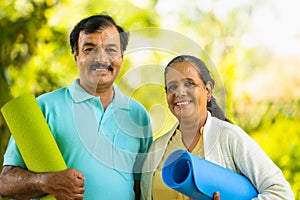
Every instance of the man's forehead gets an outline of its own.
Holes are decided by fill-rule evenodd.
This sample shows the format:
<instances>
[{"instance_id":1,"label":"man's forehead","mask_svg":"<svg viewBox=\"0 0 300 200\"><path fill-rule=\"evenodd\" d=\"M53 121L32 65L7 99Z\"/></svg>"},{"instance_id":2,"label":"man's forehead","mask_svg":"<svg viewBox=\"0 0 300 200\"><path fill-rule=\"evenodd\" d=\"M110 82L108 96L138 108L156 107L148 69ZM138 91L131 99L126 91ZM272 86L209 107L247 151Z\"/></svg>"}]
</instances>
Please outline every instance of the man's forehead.
<instances>
[{"instance_id":1,"label":"man's forehead","mask_svg":"<svg viewBox=\"0 0 300 200\"><path fill-rule=\"evenodd\" d=\"M120 42L119 33L117 29L115 27L111 26L101 30L97 30L97 31L91 33L87 33L83 30L80 31L79 38L79 43L82 42L90 41L93 42L100 42L98 41L105 42Z\"/></svg>"}]
</instances>

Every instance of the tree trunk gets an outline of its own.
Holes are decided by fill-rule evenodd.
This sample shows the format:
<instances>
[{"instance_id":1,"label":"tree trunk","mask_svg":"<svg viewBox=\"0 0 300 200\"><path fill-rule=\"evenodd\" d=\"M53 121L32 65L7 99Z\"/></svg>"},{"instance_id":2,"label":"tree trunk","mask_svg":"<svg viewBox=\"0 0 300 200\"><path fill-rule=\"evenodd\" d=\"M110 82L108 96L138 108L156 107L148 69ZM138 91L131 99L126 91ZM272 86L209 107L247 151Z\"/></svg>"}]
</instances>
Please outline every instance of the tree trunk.
<instances>
[{"instance_id":1,"label":"tree trunk","mask_svg":"<svg viewBox=\"0 0 300 200\"><path fill-rule=\"evenodd\" d=\"M7 146L10 135L9 129L8 129L1 112L0 117L0 170L2 170L3 156ZM4 73L4 69L3 69L1 70L0 71L0 107L1 107L11 99L10 89L6 78Z\"/></svg>"}]
</instances>

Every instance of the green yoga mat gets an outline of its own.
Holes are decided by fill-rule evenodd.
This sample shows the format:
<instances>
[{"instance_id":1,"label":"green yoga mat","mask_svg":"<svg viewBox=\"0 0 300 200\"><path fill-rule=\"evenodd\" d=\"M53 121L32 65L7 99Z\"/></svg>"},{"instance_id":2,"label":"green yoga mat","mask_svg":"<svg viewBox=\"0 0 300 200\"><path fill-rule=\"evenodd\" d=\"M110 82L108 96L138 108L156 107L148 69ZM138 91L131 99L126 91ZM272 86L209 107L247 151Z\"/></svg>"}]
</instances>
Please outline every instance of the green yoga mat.
<instances>
[{"instance_id":1,"label":"green yoga mat","mask_svg":"<svg viewBox=\"0 0 300 200\"><path fill-rule=\"evenodd\" d=\"M1 111L8 126L15 140L21 154L28 169L33 172L53 172L63 170L67 168L63 158L59 149L56 143L45 119L35 98L33 94L27 94L11 100L2 107ZM49 195L41 199L56 199Z\"/></svg>"}]
</instances>

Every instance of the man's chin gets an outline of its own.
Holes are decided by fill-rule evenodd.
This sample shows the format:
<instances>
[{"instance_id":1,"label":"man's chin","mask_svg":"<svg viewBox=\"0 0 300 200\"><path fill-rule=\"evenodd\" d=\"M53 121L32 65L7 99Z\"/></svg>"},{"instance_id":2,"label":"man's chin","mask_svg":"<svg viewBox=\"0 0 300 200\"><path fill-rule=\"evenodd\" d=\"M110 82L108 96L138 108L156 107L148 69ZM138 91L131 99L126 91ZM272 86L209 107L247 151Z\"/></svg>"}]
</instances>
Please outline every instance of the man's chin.
<instances>
[{"instance_id":1,"label":"man's chin","mask_svg":"<svg viewBox=\"0 0 300 200\"><path fill-rule=\"evenodd\" d=\"M97 80L99 81L96 83L97 87L108 86L113 85L113 80L110 78L102 78Z\"/></svg>"}]
</instances>

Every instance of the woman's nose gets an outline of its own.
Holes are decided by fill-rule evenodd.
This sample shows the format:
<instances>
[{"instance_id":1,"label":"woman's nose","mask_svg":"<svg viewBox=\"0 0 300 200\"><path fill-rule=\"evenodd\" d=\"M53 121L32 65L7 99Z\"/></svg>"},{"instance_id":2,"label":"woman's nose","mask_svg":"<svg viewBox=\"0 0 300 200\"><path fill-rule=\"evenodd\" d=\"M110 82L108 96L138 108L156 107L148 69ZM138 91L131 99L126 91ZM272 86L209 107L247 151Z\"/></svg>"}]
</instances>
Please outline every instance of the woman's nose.
<instances>
[{"instance_id":1,"label":"woman's nose","mask_svg":"<svg viewBox=\"0 0 300 200\"><path fill-rule=\"evenodd\" d=\"M179 86L175 92L175 96L178 97L184 96L188 93L186 93L186 90L183 86Z\"/></svg>"}]
</instances>

